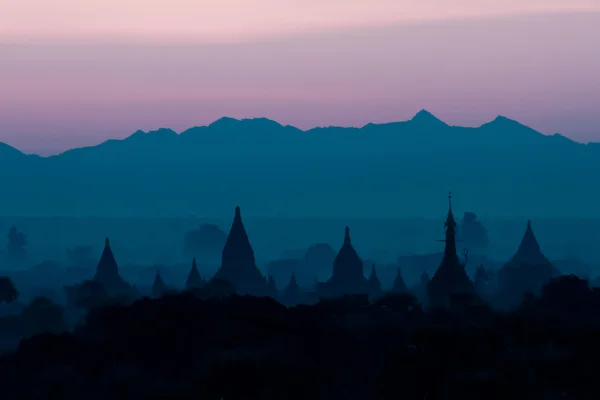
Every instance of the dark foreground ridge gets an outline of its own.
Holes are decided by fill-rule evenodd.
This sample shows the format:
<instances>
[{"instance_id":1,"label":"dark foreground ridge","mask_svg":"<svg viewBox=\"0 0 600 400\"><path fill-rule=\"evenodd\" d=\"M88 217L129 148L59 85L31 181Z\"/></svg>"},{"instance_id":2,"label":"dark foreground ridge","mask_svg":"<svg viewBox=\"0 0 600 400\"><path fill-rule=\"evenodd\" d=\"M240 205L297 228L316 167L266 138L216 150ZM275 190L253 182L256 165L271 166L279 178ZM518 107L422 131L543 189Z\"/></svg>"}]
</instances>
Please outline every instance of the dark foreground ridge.
<instances>
[{"instance_id":1,"label":"dark foreground ridge","mask_svg":"<svg viewBox=\"0 0 600 400\"><path fill-rule=\"evenodd\" d=\"M236 295L207 299L190 292L137 301L128 306L114 306L92 310L84 324L68 334L42 334L23 341L16 352L0 360L0 385L3 399L38 398L83 399L346 399L471 399L494 398L534 399L545 398L580 399L598 391L595 370L599 356L600 298L597 291L586 290L578 299L563 296L580 283L575 277L564 277L547 285L541 296L510 314L497 313L484 306L468 307L461 310L435 310L424 312L410 295L387 295L372 303L366 296L348 296L307 306L286 307L269 298ZM572 306L579 311L576 317L569 313Z\"/></svg>"}]
</instances>

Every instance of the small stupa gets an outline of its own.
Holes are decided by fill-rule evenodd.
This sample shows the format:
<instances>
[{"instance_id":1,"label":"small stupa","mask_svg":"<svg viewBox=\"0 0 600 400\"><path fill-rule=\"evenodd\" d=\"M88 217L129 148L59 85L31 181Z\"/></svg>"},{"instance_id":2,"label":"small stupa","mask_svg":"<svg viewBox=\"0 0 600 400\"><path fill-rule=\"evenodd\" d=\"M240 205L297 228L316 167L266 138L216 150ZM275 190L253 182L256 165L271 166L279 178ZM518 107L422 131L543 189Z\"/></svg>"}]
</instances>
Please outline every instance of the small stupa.
<instances>
[{"instance_id":1,"label":"small stupa","mask_svg":"<svg viewBox=\"0 0 600 400\"><path fill-rule=\"evenodd\" d=\"M404 280L402 276L401 269L402 268L397 268L397 273L395 278L393 284L391 292L394 293L398 294L403 293L408 293L408 289Z\"/></svg>"},{"instance_id":2,"label":"small stupa","mask_svg":"<svg viewBox=\"0 0 600 400\"><path fill-rule=\"evenodd\" d=\"M373 264L370 276L368 280L368 294L371 299L375 299L379 297L383 294L382 286L380 281L377 275L376 270L375 264Z\"/></svg>"},{"instance_id":3,"label":"small stupa","mask_svg":"<svg viewBox=\"0 0 600 400\"><path fill-rule=\"evenodd\" d=\"M334 261L332 277L326 282L319 285L319 296L324 297L339 297L348 294L368 294L368 283L363 274L363 262L352 245L350 235L349 227L345 227L345 231L344 242Z\"/></svg>"},{"instance_id":4,"label":"small stupa","mask_svg":"<svg viewBox=\"0 0 600 400\"><path fill-rule=\"evenodd\" d=\"M152 289L152 293L154 297L159 297L165 294L168 290L167 286L162 279L161 275L159 270L157 270L153 284Z\"/></svg>"},{"instance_id":5,"label":"small stupa","mask_svg":"<svg viewBox=\"0 0 600 400\"><path fill-rule=\"evenodd\" d=\"M205 285L205 281L201 277L197 268L196 258L194 257L192 261L192 266L188 275L186 282L186 290L199 289Z\"/></svg>"}]
</instances>

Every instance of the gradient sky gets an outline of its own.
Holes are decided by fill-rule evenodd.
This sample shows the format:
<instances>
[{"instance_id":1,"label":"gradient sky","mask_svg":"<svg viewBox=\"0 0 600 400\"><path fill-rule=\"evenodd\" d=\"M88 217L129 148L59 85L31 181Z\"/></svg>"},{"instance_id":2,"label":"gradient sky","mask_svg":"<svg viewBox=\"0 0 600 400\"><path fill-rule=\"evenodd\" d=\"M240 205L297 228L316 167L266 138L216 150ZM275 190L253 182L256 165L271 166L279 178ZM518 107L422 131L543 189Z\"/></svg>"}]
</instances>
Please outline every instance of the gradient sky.
<instances>
[{"instance_id":1,"label":"gradient sky","mask_svg":"<svg viewBox=\"0 0 600 400\"><path fill-rule=\"evenodd\" d=\"M600 0L368 0L202 0L85 0L1 0L0 11L0 139L27 152L54 153L70 147L94 144L111 137L123 137L138 129L169 127L179 130L212 122L221 116L244 117L264 116L304 128L320 125L356 125L405 119L424 107L451 124L478 125L503 114L547 133L559 132L581 141L600 140Z\"/></svg>"}]
</instances>

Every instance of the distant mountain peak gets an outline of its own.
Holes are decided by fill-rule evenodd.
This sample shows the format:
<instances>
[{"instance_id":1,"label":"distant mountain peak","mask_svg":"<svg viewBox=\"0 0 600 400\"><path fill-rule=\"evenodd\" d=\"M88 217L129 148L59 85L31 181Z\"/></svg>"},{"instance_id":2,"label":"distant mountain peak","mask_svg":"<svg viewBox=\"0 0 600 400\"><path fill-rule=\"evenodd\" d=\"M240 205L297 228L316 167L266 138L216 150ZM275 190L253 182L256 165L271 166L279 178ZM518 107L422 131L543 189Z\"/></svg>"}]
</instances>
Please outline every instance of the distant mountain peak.
<instances>
[{"instance_id":1,"label":"distant mountain peak","mask_svg":"<svg viewBox=\"0 0 600 400\"><path fill-rule=\"evenodd\" d=\"M159 128L159 129L147 132L141 131L143 130L138 130L125 139L132 140L136 140L151 137L163 138L166 137L177 136L177 133L171 129L167 128Z\"/></svg>"},{"instance_id":2,"label":"distant mountain peak","mask_svg":"<svg viewBox=\"0 0 600 400\"><path fill-rule=\"evenodd\" d=\"M488 123L483 125L496 126L502 127L507 126L526 126L514 120L501 115L498 115L495 119Z\"/></svg>"},{"instance_id":3,"label":"distant mountain peak","mask_svg":"<svg viewBox=\"0 0 600 400\"><path fill-rule=\"evenodd\" d=\"M433 125L440 126L448 126L447 124L439 119L427 110L421 109L410 121L417 124L427 126Z\"/></svg>"},{"instance_id":4,"label":"distant mountain peak","mask_svg":"<svg viewBox=\"0 0 600 400\"><path fill-rule=\"evenodd\" d=\"M212 127L220 127L233 126L241 122L240 120L233 118L224 116L220 118L207 126Z\"/></svg>"}]
</instances>

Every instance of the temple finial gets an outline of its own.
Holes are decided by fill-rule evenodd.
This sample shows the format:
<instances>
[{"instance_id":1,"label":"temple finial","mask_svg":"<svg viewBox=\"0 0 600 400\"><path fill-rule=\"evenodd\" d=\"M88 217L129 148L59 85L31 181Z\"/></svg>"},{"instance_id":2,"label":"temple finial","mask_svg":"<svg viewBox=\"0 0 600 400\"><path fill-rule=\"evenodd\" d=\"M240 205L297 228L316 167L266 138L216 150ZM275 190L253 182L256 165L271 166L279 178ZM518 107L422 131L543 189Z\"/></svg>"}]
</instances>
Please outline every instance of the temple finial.
<instances>
[{"instance_id":1,"label":"temple finial","mask_svg":"<svg viewBox=\"0 0 600 400\"><path fill-rule=\"evenodd\" d=\"M344 243L350 244L351 242L350 235L350 231L348 226L345 227L345 232Z\"/></svg>"},{"instance_id":2,"label":"temple finial","mask_svg":"<svg viewBox=\"0 0 600 400\"><path fill-rule=\"evenodd\" d=\"M192 267L195 268L197 264L196 262L196 258L194 257L193 256Z\"/></svg>"},{"instance_id":3,"label":"temple finial","mask_svg":"<svg viewBox=\"0 0 600 400\"><path fill-rule=\"evenodd\" d=\"M451 201L452 199L452 195L450 190L449 193L448 197L449 201L449 208L451 211L452 207L452 203Z\"/></svg>"},{"instance_id":4,"label":"temple finial","mask_svg":"<svg viewBox=\"0 0 600 400\"><path fill-rule=\"evenodd\" d=\"M240 218L241 216L241 210L239 206L236 206L235 211L235 216L236 218Z\"/></svg>"},{"instance_id":5,"label":"temple finial","mask_svg":"<svg viewBox=\"0 0 600 400\"><path fill-rule=\"evenodd\" d=\"M105 240L105 247L110 247L110 242L108 237L106 237Z\"/></svg>"}]
</instances>

